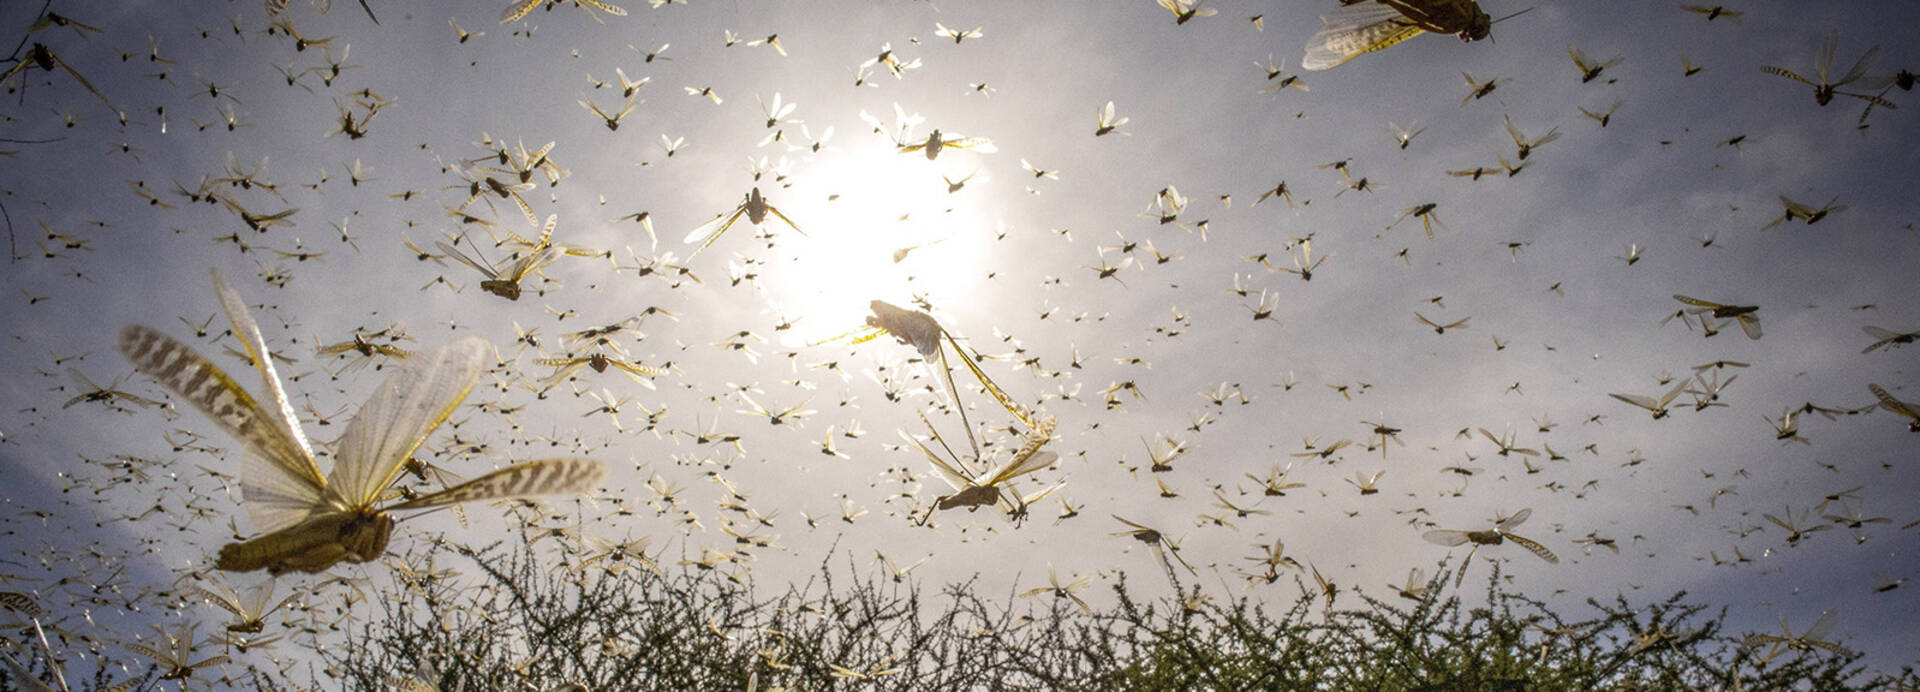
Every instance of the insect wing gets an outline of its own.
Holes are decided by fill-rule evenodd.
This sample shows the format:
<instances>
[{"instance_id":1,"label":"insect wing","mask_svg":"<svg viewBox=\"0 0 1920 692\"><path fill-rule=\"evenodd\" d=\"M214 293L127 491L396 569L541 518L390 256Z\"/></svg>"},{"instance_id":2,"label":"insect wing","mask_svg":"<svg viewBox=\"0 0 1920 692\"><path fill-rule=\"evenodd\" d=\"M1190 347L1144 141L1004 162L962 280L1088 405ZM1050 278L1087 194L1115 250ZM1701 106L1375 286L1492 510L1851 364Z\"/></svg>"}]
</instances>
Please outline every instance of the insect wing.
<instances>
[{"instance_id":1,"label":"insect wing","mask_svg":"<svg viewBox=\"0 0 1920 692\"><path fill-rule=\"evenodd\" d=\"M1368 3L1342 7L1327 15L1322 15L1323 28L1310 39L1301 66L1304 70L1325 70L1342 64L1362 54L1386 48L1420 34L1423 30L1406 22L1398 10L1386 4Z\"/></svg>"},{"instance_id":2,"label":"insect wing","mask_svg":"<svg viewBox=\"0 0 1920 692\"><path fill-rule=\"evenodd\" d=\"M1510 531L1522 524L1531 516L1531 508L1525 508L1511 516L1500 520L1496 525L1499 530L1503 532Z\"/></svg>"},{"instance_id":3,"label":"insect wing","mask_svg":"<svg viewBox=\"0 0 1920 692\"><path fill-rule=\"evenodd\" d=\"M683 242L689 244L698 244L697 253L709 246L714 242L734 224L746 211L744 205L730 214L723 214L693 230L684 238Z\"/></svg>"},{"instance_id":4,"label":"insect wing","mask_svg":"<svg viewBox=\"0 0 1920 692\"><path fill-rule=\"evenodd\" d=\"M545 2L547 0L517 0L503 11L500 21L502 25L509 24L520 20Z\"/></svg>"},{"instance_id":5,"label":"insect wing","mask_svg":"<svg viewBox=\"0 0 1920 692\"><path fill-rule=\"evenodd\" d=\"M402 364L359 409L341 437L337 449L338 460L329 480L334 496L349 507L368 508L401 471L405 461L455 409L478 378L489 346L484 340L476 337L448 344Z\"/></svg>"},{"instance_id":6,"label":"insect wing","mask_svg":"<svg viewBox=\"0 0 1920 692\"><path fill-rule=\"evenodd\" d=\"M1762 330L1758 318L1750 313L1736 315L1736 321L1747 336L1751 339L1757 340L1761 338L1762 334Z\"/></svg>"},{"instance_id":7,"label":"insect wing","mask_svg":"<svg viewBox=\"0 0 1920 692\"><path fill-rule=\"evenodd\" d=\"M215 270L211 272L217 296L232 323L235 336L239 339L262 376L267 392L272 396L280 417L273 420L300 448L306 457L311 458L311 449L297 421L292 406L281 385L263 336L240 295Z\"/></svg>"},{"instance_id":8,"label":"insect wing","mask_svg":"<svg viewBox=\"0 0 1920 692\"><path fill-rule=\"evenodd\" d=\"M601 461L585 458L556 458L516 464L422 498L391 507L392 510L422 509L463 503L533 496L592 492L604 477L606 470Z\"/></svg>"},{"instance_id":9,"label":"insect wing","mask_svg":"<svg viewBox=\"0 0 1920 692\"><path fill-rule=\"evenodd\" d=\"M143 326L131 325L123 328L116 348L141 372L154 378L177 396L189 402L247 449L250 455L242 471L242 498L257 529L273 531L296 523L320 503L326 484L307 449L272 421L274 417L252 399L250 395L210 361L170 336Z\"/></svg>"},{"instance_id":10,"label":"insect wing","mask_svg":"<svg viewBox=\"0 0 1920 692\"><path fill-rule=\"evenodd\" d=\"M1813 625L1803 634L1793 639L1806 644L1827 647L1832 647L1832 643L1824 641L1830 634L1837 621L1833 616L1833 611L1828 610L1822 613Z\"/></svg>"},{"instance_id":11,"label":"insect wing","mask_svg":"<svg viewBox=\"0 0 1920 692\"><path fill-rule=\"evenodd\" d=\"M1651 398L1643 395L1623 394L1613 393L1609 395L1621 401L1652 411L1658 411L1660 407L1659 402Z\"/></svg>"},{"instance_id":12,"label":"insect wing","mask_svg":"<svg viewBox=\"0 0 1920 692\"><path fill-rule=\"evenodd\" d=\"M1429 542L1448 547L1453 547L1469 543L1468 532L1453 530L1433 530L1425 533L1421 537Z\"/></svg>"},{"instance_id":13,"label":"insect wing","mask_svg":"<svg viewBox=\"0 0 1920 692\"><path fill-rule=\"evenodd\" d=\"M1556 555L1544 546L1532 540L1506 533L1506 538L1524 547L1534 554L1550 564L1558 564L1559 560Z\"/></svg>"},{"instance_id":14,"label":"insect wing","mask_svg":"<svg viewBox=\"0 0 1920 692\"><path fill-rule=\"evenodd\" d=\"M1887 410L1920 421L1920 413L1906 403L1901 401L1894 397L1888 392L1876 384L1870 384L1869 387L1879 400L1881 407Z\"/></svg>"}]
</instances>

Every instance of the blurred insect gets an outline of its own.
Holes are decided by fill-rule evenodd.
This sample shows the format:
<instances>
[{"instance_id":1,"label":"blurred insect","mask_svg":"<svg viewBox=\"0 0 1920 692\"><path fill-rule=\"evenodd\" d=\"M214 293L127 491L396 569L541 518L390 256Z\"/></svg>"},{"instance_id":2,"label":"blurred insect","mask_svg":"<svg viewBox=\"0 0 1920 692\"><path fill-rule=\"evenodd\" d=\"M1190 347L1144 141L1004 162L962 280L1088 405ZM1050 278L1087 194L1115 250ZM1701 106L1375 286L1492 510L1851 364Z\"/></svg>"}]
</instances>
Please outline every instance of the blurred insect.
<instances>
[{"instance_id":1,"label":"blurred insect","mask_svg":"<svg viewBox=\"0 0 1920 692\"><path fill-rule=\"evenodd\" d=\"M1303 239L1296 243L1300 253L1291 256L1296 268L1275 267L1276 271L1299 275L1304 281L1311 281L1313 271L1335 254L1327 253L1316 259L1312 255L1310 239Z\"/></svg>"},{"instance_id":2,"label":"blurred insect","mask_svg":"<svg viewBox=\"0 0 1920 692\"><path fill-rule=\"evenodd\" d=\"M116 378L103 388L75 368L70 367L65 370L68 377L80 392L65 402L61 408L66 409L85 402L98 402L118 412L132 412L117 405L123 401L145 407L163 407L163 403L118 390L122 378Z\"/></svg>"},{"instance_id":3,"label":"blurred insect","mask_svg":"<svg viewBox=\"0 0 1920 692\"><path fill-rule=\"evenodd\" d=\"M547 389L573 376L582 368L590 368L597 373L603 373L610 367L625 373L633 380L650 388L654 387L649 380L642 378L664 374L666 369L644 365L602 353L593 353L588 355L545 358L535 360L536 364L555 368L554 372L542 379L542 390Z\"/></svg>"},{"instance_id":4,"label":"blurred insect","mask_svg":"<svg viewBox=\"0 0 1920 692\"><path fill-rule=\"evenodd\" d=\"M1722 17L1730 19L1736 19L1744 12L1729 10L1721 5L1708 6L1698 5L1683 5L1682 10L1703 15L1709 21Z\"/></svg>"},{"instance_id":5,"label":"blurred insect","mask_svg":"<svg viewBox=\"0 0 1920 692\"><path fill-rule=\"evenodd\" d=\"M1157 0L1159 6L1172 12L1175 16L1177 25L1183 25L1193 18L1213 16L1217 14L1217 9L1201 7L1206 0Z\"/></svg>"},{"instance_id":6,"label":"blurred insect","mask_svg":"<svg viewBox=\"0 0 1920 692\"><path fill-rule=\"evenodd\" d=\"M1880 407L1909 419L1908 427L1910 432L1920 432L1920 406L1904 402L1894 397L1887 391L1876 384L1869 384L1869 389L1878 397Z\"/></svg>"},{"instance_id":7,"label":"blurred insect","mask_svg":"<svg viewBox=\"0 0 1920 692\"><path fill-rule=\"evenodd\" d=\"M342 560L365 563L384 554L395 520L390 513L477 501L590 491L606 471L598 461L581 458L558 458L516 464L455 487L414 500L375 508L399 475L406 460L457 407L478 378L490 346L478 337L462 340L417 356L395 370L361 408L334 447L335 464L330 476L323 476L279 380L263 336L241 297L215 272L215 291L250 359L261 375L274 410L264 408L212 362L164 333L134 324L122 329L117 348L133 365L200 410L248 450L241 497L260 535L222 548L216 567L226 571L321 572Z\"/></svg>"},{"instance_id":8,"label":"blurred insect","mask_svg":"<svg viewBox=\"0 0 1920 692\"><path fill-rule=\"evenodd\" d=\"M1148 545L1171 579L1173 575L1172 564L1168 559L1168 554L1191 574L1197 574L1192 566L1178 554L1179 546L1158 530L1116 515L1112 517L1131 528L1116 533L1112 535L1131 537Z\"/></svg>"},{"instance_id":9,"label":"blurred insect","mask_svg":"<svg viewBox=\"0 0 1920 692\"><path fill-rule=\"evenodd\" d=\"M1036 413L1015 401L977 365L978 353L962 344L927 313L898 307L877 299L869 304L873 314L866 319L867 332L863 333L850 332L816 342L815 345L850 337L853 344L860 344L883 335L892 335L899 343L912 346L930 364L937 358L940 377L945 385L951 405L960 416L975 458L979 458L979 447L952 375L952 363L947 354L948 350L972 373L984 391L1030 430L1052 425L1051 418Z\"/></svg>"},{"instance_id":10,"label":"blurred insect","mask_svg":"<svg viewBox=\"0 0 1920 692\"><path fill-rule=\"evenodd\" d=\"M1862 99L1889 109L1898 108L1895 104L1873 94L1839 91L1837 88L1863 80L1880 46L1870 47L1838 81L1831 80L1830 71L1839 39L1839 30L1830 31L1820 48L1815 67L1818 83L1792 71L1776 66L1762 66L1762 72L1785 77L1814 87L1814 99L1818 105L1824 106L1830 103L1836 94ZM1886 78L1874 78L1860 83L1861 87L1869 90L1881 88L1892 81Z\"/></svg>"},{"instance_id":11,"label":"blurred insect","mask_svg":"<svg viewBox=\"0 0 1920 692\"><path fill-rule=\"evenodd\" d=\"M1356 471L1353 479L1347 480L1350 484L1354 485L1362 496L1378 494L1377 482L1385 475L1386 470L1381 470L1370 475Z\"/></svg>"},{"instance_id":12,"label":"blurred insect","mask_svg":"<svg viewBox=\"0 0 1920 692\"><path fill-rule=\"evenodd\" d=\"M1804 220L1807 225L1811 225L1823 219L1831 213L1845 210L1847 205L1836 205L1837 195L1823 206L1817 209L1796 202L1787 198L1783 195L1778 195L1779 199L1783 204L1785 209L1782 216L1764 226L1761 230L1769 230L1778 226L1783 223L1799 220Z\"/></svg>"},{"instance_id":13,"label":"blurred insect","mask_svg":"<svg viewBox=\"0 0 1920 692\"><path fill-rule=\"evenodd\" d=\"M390 327L377 332L367 333L357 329L353 334L351 340L321 346L316 351L317 357L343 356L349 352L360 355L341 368L342 373L358 370L380 357L401 360L414 355L411 351L399 348L388 343L375 343L374 339L385 338L392 340L404 338L404 334L398 334Z\"/></svg>"},{"instance_id":14,"label":"blurred insect","mask_svg":"<svg viewBox=\"0 0 1920 692\"><path fill-rule=\"evenodd\" d=\"M691 259L712 244L744 215L756 227L763 225L769 213L786 223L789 227L805 236L805 232L775 207L766 201L758 188L754 187L737 208L729 213L724 213L695 229L686 236L683 242L690 244L698 243L698 247L688 256Z\"/></svg>"},{"instance_id":15,"label":"blurred insect","mask_svg":"<svg viewBox=\"0 0 1920 692\"><path fill-rule=\"evenodd\" d=\"M472 256L462 251L455 245L466 241L464 233L449 243L445 241L436 241L436 246L446 255L474 269L487 277L479 284L483 290L511 301L517 301L522 293L521 281L557 261L565 252L561 247L549 245L536 251L522 254L512 259L503 266L496 266L478 254L477 248Z\"/></svg>"},{"instance_id":16,"label":"blurred insect","mask_svg":"<svg viewBox=\"0 0 1920 692\"><path fill-rule=\"evenodd\" d=\"M36 65L46 72L52 72L56 66L64 70L77 82L95 96L113 112L124 124L125 116L111 102L105 95L96 88L77 71L43 44L35 42L25 58L20 59L9 69L4 74L0 74L0 83L5 83L28 68Z\"/></svg>"},{"instance_id":17,"label":"blurred insect","mask_svg":"<svg viewBox=\"0 0 1920 692\"><path fill-rule=\"evenodd\" d=\"M969 150L979 153L992 153L998 150L988 137L967 137L954 134L943 134L940 129L932 130L925 140L917 143L898 143L897 151L904 154L922 150L929 161L935 160L941 151L949 148Z\"/></svg>"},{"instance_id":18,"label":"blurred insect","mask_svg":"<svg viewBox=\"0 0 1920 692\"><path fill-rule=\"evenodd\" d=\"M1090 615L1094 612L1089 605L1075 593L1088 586L1089 578L1083 574L1078 576L1065 585L1061 584L1057 577L1057 573L1053 566L1049 563L1049 586L1031 589L1020 594L1020 598L1028 598L1044 594L1051 593L1057 598L1068 598L1081 608L1084 613Z\"/></svg>"},{"instance_id":19,"label":"blurred insect","mask_svg":"<svg viewBox=\"0 0 1920 692\"><path fill-rule=\"evenodd\" d=\"M277 585L277 579L270 579L248 588L243 593L232 588L216 573L210 579L212 590L194 585L191 590L214 605L234 615L238 619L226 627L228 632L255 634L262 632L265 626L264 618L301 595L297 593L270 604Z\"/></svg>"},{"instance_id":20,"label":"blurred insect","mask_svg":"<svg viewBox=\"0 0 1920 692\"><path fill-rule=\"evenodd\" d=\"M975 39L984 37L983 27L977 27L973 29L962 31L951 29L937 22L935 36L942 38L952 38L956 45L967 39Z\"/></svg>"},{"instance_id":21,"label":"blurred insect","mask_svg":"<svg viewBox=\"0 0 1920 692\"><path fill-rule=\"evenodd\" d=\"M1447 329L1466 328L1466 324L1470 317L1463 318L1457 321L1443 325L1435 323L1418 312L1416 312L1416 317L1417 321L1435 330L1436 334L1443 334Z\"/></svg>"},{"instance_id":22,"label":"blurred insect","mask_svg":"<svg viewBox=\"0 0 1920 692\"><path fill-rule=\"evenodd\" d=\"M1687 313L1703 317L1709 316L1715 319L1734 318L1750 339L1760 339L1762 334L1761 328L1757 315L1758 306L1748 306L1726 305L1675 294L1674 298L1680 302L1696 307L1684 309Z\"/></svg>"},{"instance_id":23,"label":"blurred insect","mask_svg":"<svg viewBox=\"0 0 1920 692\"><path fill-rule=\"evenodd\" d=\"M152 627L161 635L155 643L158 649L134 642L124 642L120 645L129 651L152 660L167 671L160 676L160 680L184 680L192 677L196 670L203 667L222 665L230 660L229 656L221 655L208 657L198 661L192 661L195 647L210 640L198 640L194 633L198 623L185 623L177 632L168 632L155 623Z\"/></svg>"},{"instance_id":24,"label":"blurred insect","mask_svg":"<svg viewBox=\"0 0 1920 692\"><path fill-rule=\"evenodd\" d=\"M1422 127L1412 128L1403 128L1392 122L1389 122L1389 128L1393 133L1400 149L1407 149L1412 139L1422 133L1426 128Z\"/></svg>"},{"instance_id":25,"label":"blurred insect","mask_svg":"<svg viewBox=\"0 0 1920 692\"><path fill-rule=\"evenodd\" d=\"M1522 161L1526 160L1532 150L1558 139L1560 135L1556 127L1537 138L1526 137L1517 127L1513 125L1510 119L1503 116L1505 127L1517 149L1517 158Z\"/></svg>"},{"instance_id":26,"label":"blurred insect","mask_svg":"<svg viewBox=\"0 0 1920 692\"><path fill-rule=\"evenodd\" d=\"M1844 654L1848 651L1836 643L1826 640L1836 623L1832 611L1824 611L1806 631L1799 635L1794 635L1784 613L1780 617L1783 635L1756 633L1750 635L1743 641L1746 647L1756 647L1762 644L1774 644L1773 648L1762 660L1770 659L1786 651L1812 652L1815 647L1837 654Z\"/></svg>"},{"instance_id":27,"label":"blurred insect","mask_svg":"<svg viewBox=\"0 0 1920 692\"><path fill-rule=\"evenodd\" d=\"M1499 545L1509 540L1520 545L1550 564L1557 564L1560 560L1546 547L1530 539L1513 534L1512 530L1527 520L1531 514L1531 508L1521 510L1510 517L1497 516L1494 527L1480 531L1434 530L1422 534L1425 540L1443 546L1453 547L1469 543L1473 545L1460 567L1455 580L1455 588L1459 586L1477 548L1483 545Z\"/></svg>"},{"instance_id":28,"label":"blurred insect","mask_svg":"<svg viewBox=\"0 0 1920 692\"><path fill-rule=\"evenodd\" d=\"M1472 0L1342 0L1342 7L1320 18L1324 26L1309 40L1302 63L1303 70L1324 70L1343 64L1362 54L1385 49L1425 32L1458 35L1464 43L1488 38L1493 20Z\"/></svg>"},{"instance_id":29,"label":"blurred insect","mask_svg":"<svg viewBox=\"0 0 1920 692\"><path fill-rule=\"evenodd\" d=\"M1468 95L1463 98L1460 105L1464 107L1468 102L1486 97L1492 93L1499 87L1511 82L1508 78L1493 77L1481 82L1468 73L1461 72L1469 89Z\"/></svg>"},{"instance_id":30,"label":"blurred insect","mask_svg":"<svg viewBox=\"0 0 1920 692\"><path fill-rule=\"evenodd\" d=\"M1110 101L1097 113L1097 123L1095 136L1103 136L1114 132L1128 122L1129 118L1123 117L1116 118L1114 102ZM1129 134L1122 131L1122 135Z\"/></svg>"},{"instance_id":31,"label":"blurred insect","mask_svg":"<svg viewBox=\"0 0 1920 692\"><path fill-rule=\"evenodd\" d=\"M1863 326L1863 331L1878 340L1863 349L1862 353L1868 353L1886 346L1890 350L1896 346L1913 343L1920 338L1920 331L1899 333L1875 326Z\"/></svg>"},{"instance_id":32,"label":"blurred insect","mask_svg":"<svg viewBox=\"0 0 1920 692\"><path fill-rule=\"evenodd\" d=\"M1617 57L1604 61L1598 62L1589 59L1585 54L1569 44L1568 52L1577 69L1582 73L1582 83L1590 82L1598 77L1607 69L1619 64L1625 58Z\"/></svg>"},{"instance_id":33,"label":"blurred insect","mask_svg":"<svg viewBox=\"0 0 1920 692\"><path fill-rule=\"evenodd\" d=\"M1657 400L1651 397L1640 395L1610 393L1609 396L1652 412L1652 418L1656 420L1667 417L1669 413L1668 408L1675 398L1687 388L1688 381L1681 381Z\"/></svg>"},{"instance_id":34,"label":"blurred insect","mask_svg":"<svg viewBox=\"0 0 1920 692\"><path fill-rule=\"evenodd\" d=\"M1390 230L1408 217L1419 218L1430 241L1434 240L1433 226L1438 222L1443 230L1448 230L1445 224L1440 222L1435 212L1437 208L1437 203L1424 203L1416 206L1407 208L1399 212L1392 223L1385 227Z\"/></svg>"},{"instance_id":35,"label":"blurred insect","mask_svg":"<svg viewBox=\"0 0 1920 692\"><path fill-rule=\"evenodd\" d=\"M976 471L949 448L939 433L923 415L922 420L928 427L932 439L948 455L945 459L916 438L902 431L901 435L910 445L923 453L939 476L955 490L954 494L942 496L935 501L934 507L943 510L959 507L976 508L982 506L1000 504L1011 513L1020 511L1024 506L1041 500L1064 487L1064 483L1054 485L1035 494L1022 497L1015 491L1010 499L1004 491L1012 491L1011 482L1016 478L1048 468L1059 459L1056 453L1040 449L1052 438L1053 427L1050 419L1040 428L1028 432L1023 438L1021 446L1005 461L986 470ZM975 462L985 462L976 455Z\"/></svg>"}]
</instances>

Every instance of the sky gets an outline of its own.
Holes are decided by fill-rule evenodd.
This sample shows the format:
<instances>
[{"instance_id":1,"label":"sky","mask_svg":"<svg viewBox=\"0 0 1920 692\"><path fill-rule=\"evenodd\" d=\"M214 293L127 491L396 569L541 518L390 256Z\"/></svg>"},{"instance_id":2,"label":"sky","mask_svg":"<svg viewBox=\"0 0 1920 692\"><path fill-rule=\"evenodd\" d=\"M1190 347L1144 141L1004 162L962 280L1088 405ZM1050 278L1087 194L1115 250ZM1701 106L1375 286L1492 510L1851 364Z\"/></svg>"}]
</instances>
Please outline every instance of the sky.
<instances>
[{"instance_id":1,"label":"sky","mask_svg":"<svg viewBox=\"0 0 1920 692\"><path fill-rule=\"evenodd\" d=\"M1291 603L1293 586L1249 582L1250 557L1273 541L1338 584L1384 597L1409 571L1466 554L1422 539L1432 529L1474 530L1531 508L1515 531L1559 555L1551 566L1509 544L1476 552L1503 561L1515 587L1578 611L1587 597L1653 601L1679 590L1728 609L1735 629L1801 628L1833 610L1839 638L1888 671L1912 660L1914 601L1915 556L1913 438L1897 413L1796 414L1797 438L1777 431L1784 410L1871 408L1870 383L1920 402L1913 346L1874 349L1867 328L1920 331L1920 308L1900 298L1920 260L1912 115L1844 94L1821 107L1809 86L1759 69L1772 64L1815 79L1821 41L1838 31L1833 78L1878 46L1865 78L1841 90L1872 93L1917 60L1907 39L1920 11L1909 2L1738 2L1714 20L1671 3L1481 3L1499 21L1486 41L1423 35L1322 72L1297 68L1330 3L1225 2L1184 24L1154 2L627 2L623 17L566 3L500 25L501 3L369 3L285 9L304 43L275 30L259 4L53 3L45 9L99 30L35 25L41 2L0 8L15 64L43 44L61 64L12 77L0 102L0 197L11 229L0 358L1 587L58 603L75 591L61 576L124 566L128 591L186 580L250 522L215 474L239 474L239 446L193 410L83 401L69 372L156 402L171 398L112 349L122 325L145 324L188 342L258 393L220 315L208 272L220 271L253 308L310 437L329 442L389 370L316 354L316 348L392 326L415 352L474 335L493 344L499 361L420 455L462 477L553 454L592 456L611 470L598 500L549 503L601 539L646 538L667 561L736 548L725 522L778 538L729 566L773 589L842 554L865 569L881 553L931 584L978 577L991 594L1044 585L1048 569L1163 590L1162 568L1113 515L1162 530L1214 594ZM872 300L926 308L1013 398L1055 419L1054 464L1015 487L1064 486L1017 523L991 508L922 513L950 489L901 435L925 436L924 414L969 458L934 367L888 336L859 342ZM470 192L502 150L535 151L548 143L559 181L535 172L521 197L570 254L528 279L514 302L482 290L477 270L427 253L461 235L493 261L539 230L506 198ZM632 361L668 369L652 378L588 372L540 391L567 333L645 316L615 340ZM437 534L484 545L513 527L480 505L465 528L443 513L401 523L389 554ZM961 401L1002 460L1019 425L960 371ZM757 190L789 221L742 219L699 254L683 239ZM1758 309L1758 340L1727 319L1707 338L1675 294ZM1662 419L1609 394L1657 397L1695 376L1730 383L1707 409L1683 392ZM982 138L992 146L899 152L897 112L915 120L910 137ZM199 605L178 612L98 614L138 625L223 618ZM616 130L580 103L617 113L625 102L617 72L642 83ZM1171 472L1151 473L1148 446L1185 445ZM1561 457L1504 455L1479 429ZM1288 465L1297 488L1266 498L1259 480ZM1371 450L1366 420L1400 428L1399 443ZM717 506L730 495L724 478L771 527ZM261 231L211 194L255 214L297 210ZM1520 160L1507 122L1530 138L1559 134ZM1785 198L1830 214L1781 223ZM1569 49L1611 66L1584 83ZM1154 204L1174 189L1188 201L1167 224ZM1217 522L1216 495L1259 513ZM1096 116L1109 101L1125 124L1096 136ZM1820 531L1794 542L1768 515ZM1349 479L1381 471L1377 494L1362 496ZM186 430L221 452L173 449ZM1822 515L1887 518L1852 530ZM707 429L740 436L739 445L697 442ZM772 423L753 406L811 412ZM1310 245L1311 280L1286 272ZM378 577L388 568L372 562L333 570ZM886 51L909 69L861 66ZM1408 211L1431 203L1432 237Z\"/></svg>"}]
</instances>

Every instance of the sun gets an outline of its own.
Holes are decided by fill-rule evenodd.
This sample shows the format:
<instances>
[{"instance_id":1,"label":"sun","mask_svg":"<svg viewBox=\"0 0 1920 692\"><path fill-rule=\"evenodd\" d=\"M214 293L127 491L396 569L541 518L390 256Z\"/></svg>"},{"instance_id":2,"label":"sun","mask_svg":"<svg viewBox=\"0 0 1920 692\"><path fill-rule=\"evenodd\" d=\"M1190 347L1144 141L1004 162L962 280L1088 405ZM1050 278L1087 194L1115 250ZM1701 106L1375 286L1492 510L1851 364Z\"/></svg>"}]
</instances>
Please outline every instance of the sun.
<instances>
[{"instance_id":1,"label":"sun","mask_svg":"<svg viewBox=\"0 0 1920 692\"><path fill-rule=\"evenodd\" d=\"M790 234L781 243L780 265L768 268L762 281L771 303L801 318L782 340L788 348L813 343L862 328L871 300L883 300L906 307L921 297L937 305L961 302L987 278L986 251L995 229L981 207L986 197L973 187L957 189L940 178L957 181L973 174L979 161L970 153L956 152L936 161L897 153L892 145L876 142L823 153L791 187L768 195L807 235ZM965 183L972 187L985 181L976 175Z\"/></svg>"}]
</instances>

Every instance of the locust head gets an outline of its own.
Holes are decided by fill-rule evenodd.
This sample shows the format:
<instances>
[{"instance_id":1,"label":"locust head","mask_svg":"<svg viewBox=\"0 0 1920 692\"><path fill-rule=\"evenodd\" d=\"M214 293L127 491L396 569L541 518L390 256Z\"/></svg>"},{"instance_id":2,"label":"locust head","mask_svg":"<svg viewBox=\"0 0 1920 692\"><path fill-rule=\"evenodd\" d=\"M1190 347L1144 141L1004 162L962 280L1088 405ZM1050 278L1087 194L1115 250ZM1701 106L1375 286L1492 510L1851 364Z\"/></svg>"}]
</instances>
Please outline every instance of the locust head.
<instances>
[{"instance_id":1,"label":"locust head","mask_svg":"<svg viewBox=\"0 0 1920 692\"><path fill-rule=\"evenodd\" d=\"M1484 39L1489 36L1492 20L1485 12L1476 7L1474 7L1474 15L1469 21L1465 29L1457 35L1465 42L1471 42Z\"/></svg>"}]
</instances>

